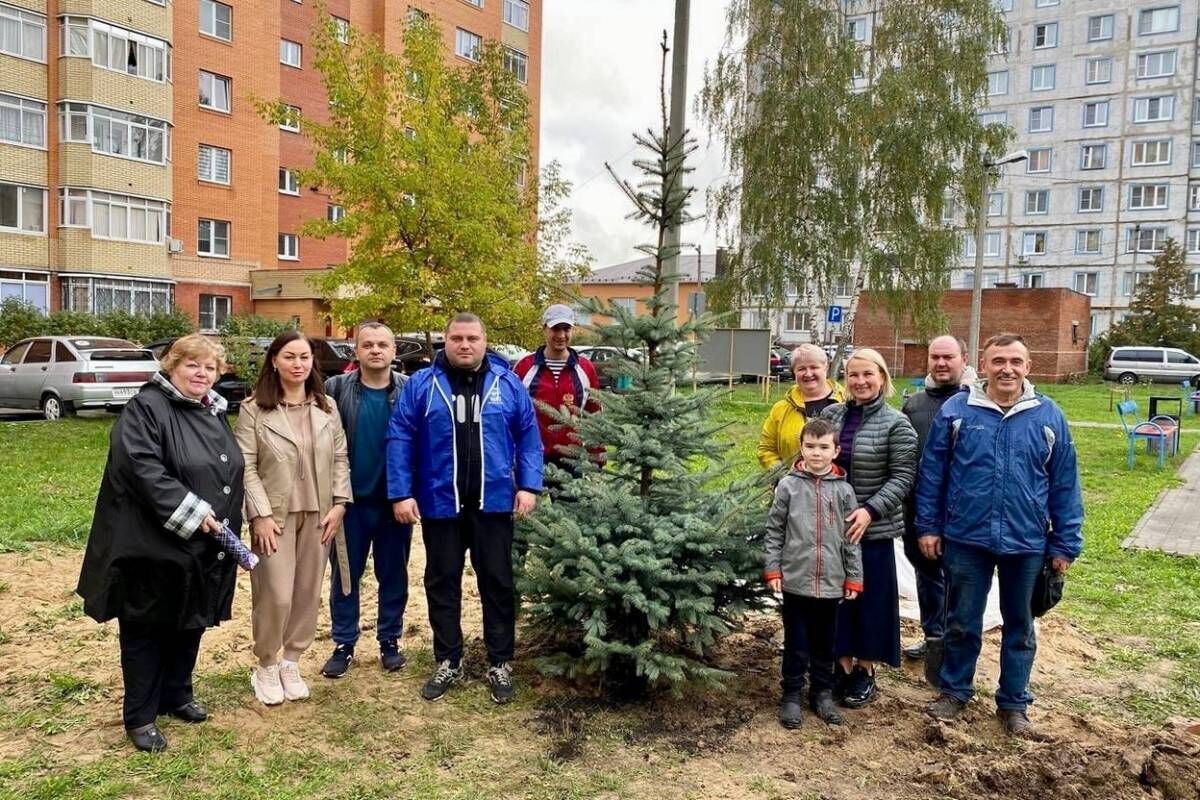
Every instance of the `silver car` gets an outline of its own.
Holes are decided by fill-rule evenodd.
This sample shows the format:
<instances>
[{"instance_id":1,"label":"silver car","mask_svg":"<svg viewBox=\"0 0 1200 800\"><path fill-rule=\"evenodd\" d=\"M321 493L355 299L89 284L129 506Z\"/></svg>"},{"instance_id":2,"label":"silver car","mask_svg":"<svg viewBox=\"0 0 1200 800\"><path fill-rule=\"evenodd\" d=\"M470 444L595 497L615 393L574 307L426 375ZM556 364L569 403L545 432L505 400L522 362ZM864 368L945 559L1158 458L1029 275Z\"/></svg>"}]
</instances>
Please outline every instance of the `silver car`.
<instances>
[{"instance_id":1,"label":"silver car","mask_svg":"<svg viewBox=\"0 0 1200 800\"><path fill-rule=\"evenodd\" d=\"M160 367L152 353L126 340L104 337L68 336L48 336L22 340L8 350L0 360L0 406L25 409L40 409L45 419L52 420L86 409L111 410L122 407Z\"/></svg>"},{"instance_id":2,"label":"silver car","mask_svg":"<svg viewBox=\"0 0 1200 800\"><path fill-rule=\"evenodd\" d=\"M1104 374L1105 380L1114 380L1126 385L1131 385L1140 381L1163 382L1173 383L1187 381L1195 387L1200 388L1200 360L1182 349L1153 346L1122 346L1111 349L1106 364Z\"/></svg>"}]
</instances>

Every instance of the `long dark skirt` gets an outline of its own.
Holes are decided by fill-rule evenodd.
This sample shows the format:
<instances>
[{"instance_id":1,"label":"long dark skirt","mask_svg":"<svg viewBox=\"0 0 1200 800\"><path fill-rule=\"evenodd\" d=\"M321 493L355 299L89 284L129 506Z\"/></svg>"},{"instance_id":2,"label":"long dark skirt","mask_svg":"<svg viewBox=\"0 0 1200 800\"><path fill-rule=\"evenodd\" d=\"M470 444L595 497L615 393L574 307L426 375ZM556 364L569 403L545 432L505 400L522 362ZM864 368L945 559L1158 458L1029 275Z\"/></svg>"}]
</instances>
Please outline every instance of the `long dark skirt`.
<instances>
[{"instance_id":1,"label":"long dark skirt","mask_svg":"<svg viewBox=\"0 0 1200 800\"><path fill-rule=\"evenodd\" d=\"M841 603L838 612L836 644L837 657L851 657L883 663L896 667L900 666L900 623L898 590L894 544L891 539L869 541L864 539L861 543L864 579L864 590L857 599Z\"/></svg>"}]
</instances>

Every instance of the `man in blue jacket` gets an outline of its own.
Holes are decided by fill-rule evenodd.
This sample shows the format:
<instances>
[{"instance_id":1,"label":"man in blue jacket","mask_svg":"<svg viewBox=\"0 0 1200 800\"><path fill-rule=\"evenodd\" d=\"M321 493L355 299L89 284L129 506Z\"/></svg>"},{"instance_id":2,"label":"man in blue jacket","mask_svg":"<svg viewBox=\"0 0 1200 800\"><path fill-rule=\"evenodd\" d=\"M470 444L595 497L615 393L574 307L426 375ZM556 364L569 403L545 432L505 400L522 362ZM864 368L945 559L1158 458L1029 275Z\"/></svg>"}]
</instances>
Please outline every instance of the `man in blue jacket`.
<instances>
[{"instance_id":1,"label":"man in blue jacket","mask_svg":"<svg viewBox=\"0 0 1200 800\"><path fill-rule=\"evenodd\" d=\"M918 545L927 557L942 556L948 587L948 611L944 659L939 675L941 695L928 707L929 714L945 720L956 717L973 695L973 679L982 639L982 621L993 572L998 573L1002 621L1001 672L996 696L997 714L1009 734L1026 734L1031 726L1025 709L1033 699L1027 688L1037 648L1031 605L1034 583L1047 557L1058 572L1065 572L1082 550L1083 507L1075 450L1064 414L1051 400L1037 393L1026 379L1031 367L1029 352L1020 336L999 333L985 343L982 361L983 385L948 399L935 417L922 457L917 488Z\"/></svg>"},{"instance_id":2,"label":"man in blue jacket","mask_svg":"<svg viewBox=\"0 0 1200 800\"><path fill-rule=\"evenodd\" d=\"M424 580L437 669L421 691L425 700L439 700L462 675L461 586L466 550L476 574L483 612L484 639L490 663L487 677L493 701L506 704L514 697L511 665L515 636L515 604L512 563L513 520L531 512L542 489L542 447L535 412L527 390L501 357L488 354L485 327L475 314L461 313L452 318L445 333L445 347L429 368L419 371L403 388L390 419L387 438L388 493L397 523L421 523L426 559Z\"/></svg>"}]
</instances>

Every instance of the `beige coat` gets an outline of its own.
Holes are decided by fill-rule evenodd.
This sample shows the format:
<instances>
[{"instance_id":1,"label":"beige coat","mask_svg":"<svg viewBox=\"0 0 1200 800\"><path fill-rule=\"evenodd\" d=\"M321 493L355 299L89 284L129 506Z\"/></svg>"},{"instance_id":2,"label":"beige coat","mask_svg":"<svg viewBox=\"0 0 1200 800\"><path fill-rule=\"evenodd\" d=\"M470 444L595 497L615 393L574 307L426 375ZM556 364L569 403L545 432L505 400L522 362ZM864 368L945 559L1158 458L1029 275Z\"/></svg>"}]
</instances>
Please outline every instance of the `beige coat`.
<instances>
[{"instance_id":1,"label":"beige coat","mask_svg":"<svg viewBox=\"0 0 1200 800\"><path fill-rule=\"evenodd\" d=\"M245 459L245 518L250 521L259 516L271 516L282 529L289 510L288 505L299 458L299 450L282 407L265 412L251 399L241 405L235 429L235 436ZM310 409L319 515L323 518L335 502L349 503L352 499L346 438L335 403L329 398L330 412L323 411L314 403ZM340 527L335 536L335 548L344 595L349 593L349 565L344 532Z\"/></svg>"}]
</instances>

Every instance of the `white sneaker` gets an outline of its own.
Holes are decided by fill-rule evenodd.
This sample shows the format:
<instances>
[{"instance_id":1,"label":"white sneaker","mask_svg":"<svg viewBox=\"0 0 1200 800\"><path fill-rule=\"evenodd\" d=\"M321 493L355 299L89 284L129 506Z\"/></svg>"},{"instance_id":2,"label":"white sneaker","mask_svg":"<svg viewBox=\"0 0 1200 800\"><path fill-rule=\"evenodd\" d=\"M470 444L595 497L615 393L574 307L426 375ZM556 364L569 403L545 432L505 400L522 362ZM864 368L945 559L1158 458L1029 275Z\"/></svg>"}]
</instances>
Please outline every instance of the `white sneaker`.
<instances>
[{"instance_id":1,"label":"white sneaker","mask_svg":"<svg viewBox=\"0 0 1200 800\"><path fill-rule=\"evenodd\" d=\"M282 704L285 698L285 693L280 678L280 666L278 664L269 666L257 666L251 673L251 684L257 699L265 705L270 706Z\"/></svg>"},{"instance_id":2,"label":"white sneaker","mask_svg":"<svg viewBox=\"0 0 1200 800\"><path fill-rule=\"evenodd\" d=\"M278 673L282 686L283 696L290 701L302 700L309 697L309 688L302 678L297 663L284 660L280 665Z\"/></svg>"}]
</instances>

